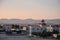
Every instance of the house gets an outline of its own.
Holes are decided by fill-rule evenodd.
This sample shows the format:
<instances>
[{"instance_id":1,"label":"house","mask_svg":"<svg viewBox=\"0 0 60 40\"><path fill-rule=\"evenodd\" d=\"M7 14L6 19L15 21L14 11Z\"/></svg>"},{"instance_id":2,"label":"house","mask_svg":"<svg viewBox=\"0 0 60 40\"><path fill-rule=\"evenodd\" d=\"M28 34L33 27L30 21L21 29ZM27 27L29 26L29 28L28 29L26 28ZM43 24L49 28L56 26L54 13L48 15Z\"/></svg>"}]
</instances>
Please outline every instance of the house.
<instances>
[{"instance_id":1,"label":"house","mask_svg":"<svg viewBox=\"0 0 60 40\"><path fill-rule=\"evenodd\" d=\"M8 24L4 24L3 27L5 30L6 31L10 31L12 27L12 25Z\"/></svg>"}]
</instances>

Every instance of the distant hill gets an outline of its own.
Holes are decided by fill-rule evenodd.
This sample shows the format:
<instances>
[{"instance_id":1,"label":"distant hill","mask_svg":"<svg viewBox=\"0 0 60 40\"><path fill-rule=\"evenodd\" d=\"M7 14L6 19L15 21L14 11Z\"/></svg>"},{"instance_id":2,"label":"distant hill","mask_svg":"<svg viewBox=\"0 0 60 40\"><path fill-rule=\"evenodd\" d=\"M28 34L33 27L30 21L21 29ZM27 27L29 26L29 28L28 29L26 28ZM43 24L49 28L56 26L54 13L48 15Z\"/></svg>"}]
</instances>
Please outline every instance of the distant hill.
<instances>
[{"instance_id":1,"label":"distant hill","mask_svg":"<svg viewBox=\"0 0 60 40\"><path fill-rule=\"evenodd\" d=\"M0 24L23 24L34 23L39 23L41 21L39 20L27 19L23 20L19 19L0 19Z\"/></svg>"},{"instance_id":2,"label":"distant hill","mask_svg":"<svg viewBox=\"0 0 60 40\"><path fill-rule=\"evenodd\" d=\"M47 20L47 23L58 24L60 24L60 19L54 19L50 20Z\"/></svg>"},{"instance_id":3,"label":"distant hill","mask_svg":"<svg viewBox=\"0 0 60 40\"><path fill-rule=\"evenodd\" d=\"M38 23L42 20L40 20L28 19L23 20L19 19L0 19L0 24L25 24L34 23ZM60 19L52 19L50 20L46 20L45 19L46 23L58 24L60 24Z\"/></svg>"}]
</instances>

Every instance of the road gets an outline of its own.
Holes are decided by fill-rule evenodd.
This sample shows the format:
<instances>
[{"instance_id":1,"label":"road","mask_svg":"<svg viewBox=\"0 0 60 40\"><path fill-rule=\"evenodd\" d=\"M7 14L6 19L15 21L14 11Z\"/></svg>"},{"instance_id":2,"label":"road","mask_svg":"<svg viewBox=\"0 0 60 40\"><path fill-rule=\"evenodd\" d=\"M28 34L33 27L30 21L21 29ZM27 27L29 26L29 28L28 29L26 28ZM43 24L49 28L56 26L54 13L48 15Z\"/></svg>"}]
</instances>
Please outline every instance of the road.
<instances>
[{"instance_id":1,"label":"road","mask_svg":"<svg viewBox=\"0 0 60 40\"><path fill-rule=\"evenodd\" d=\"M12 35L0 34L0 40L59 40L57 39L44 39L40 37L30 37L26 35Z\"/></svg>"}]
</instances>

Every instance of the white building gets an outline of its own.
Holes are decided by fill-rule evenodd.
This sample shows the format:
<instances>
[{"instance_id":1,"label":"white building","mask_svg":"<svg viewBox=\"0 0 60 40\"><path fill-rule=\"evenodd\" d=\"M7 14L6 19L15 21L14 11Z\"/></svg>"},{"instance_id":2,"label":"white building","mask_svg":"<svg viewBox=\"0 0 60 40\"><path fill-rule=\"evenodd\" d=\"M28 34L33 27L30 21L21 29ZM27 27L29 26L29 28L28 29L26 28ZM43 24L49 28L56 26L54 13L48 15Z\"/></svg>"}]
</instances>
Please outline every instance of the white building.
<instances>
[{"instance_id":1,"label":"white building","mask_svg":"<svg viewBox=\"0 0 60 40\"><path fill-rule=\"evenodd\" d=\"M53 32L53 27L50 25L46 27L46 32Z\"/></svg>"}]
</instances>

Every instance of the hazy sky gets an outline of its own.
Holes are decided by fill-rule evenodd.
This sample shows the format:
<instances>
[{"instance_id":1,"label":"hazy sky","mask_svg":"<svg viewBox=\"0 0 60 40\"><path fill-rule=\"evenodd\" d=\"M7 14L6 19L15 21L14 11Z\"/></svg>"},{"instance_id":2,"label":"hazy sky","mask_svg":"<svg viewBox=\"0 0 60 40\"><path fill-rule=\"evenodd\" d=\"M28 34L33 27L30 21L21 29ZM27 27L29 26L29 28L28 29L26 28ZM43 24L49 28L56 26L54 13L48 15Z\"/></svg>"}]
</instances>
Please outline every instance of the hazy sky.
<instances>
[{"instance_id":1,"label":"hazy sky","mask_svg":"<svg viewBox=\"0 0 60 40\"><path fill-rule=\"evenodd\" d=\"M0 0L0 18L14 18L25 19L29 18L36 19L60 19L60 2L59 4L60 0L1 0L3 1Z\"/></svg>"}]
</instances>

